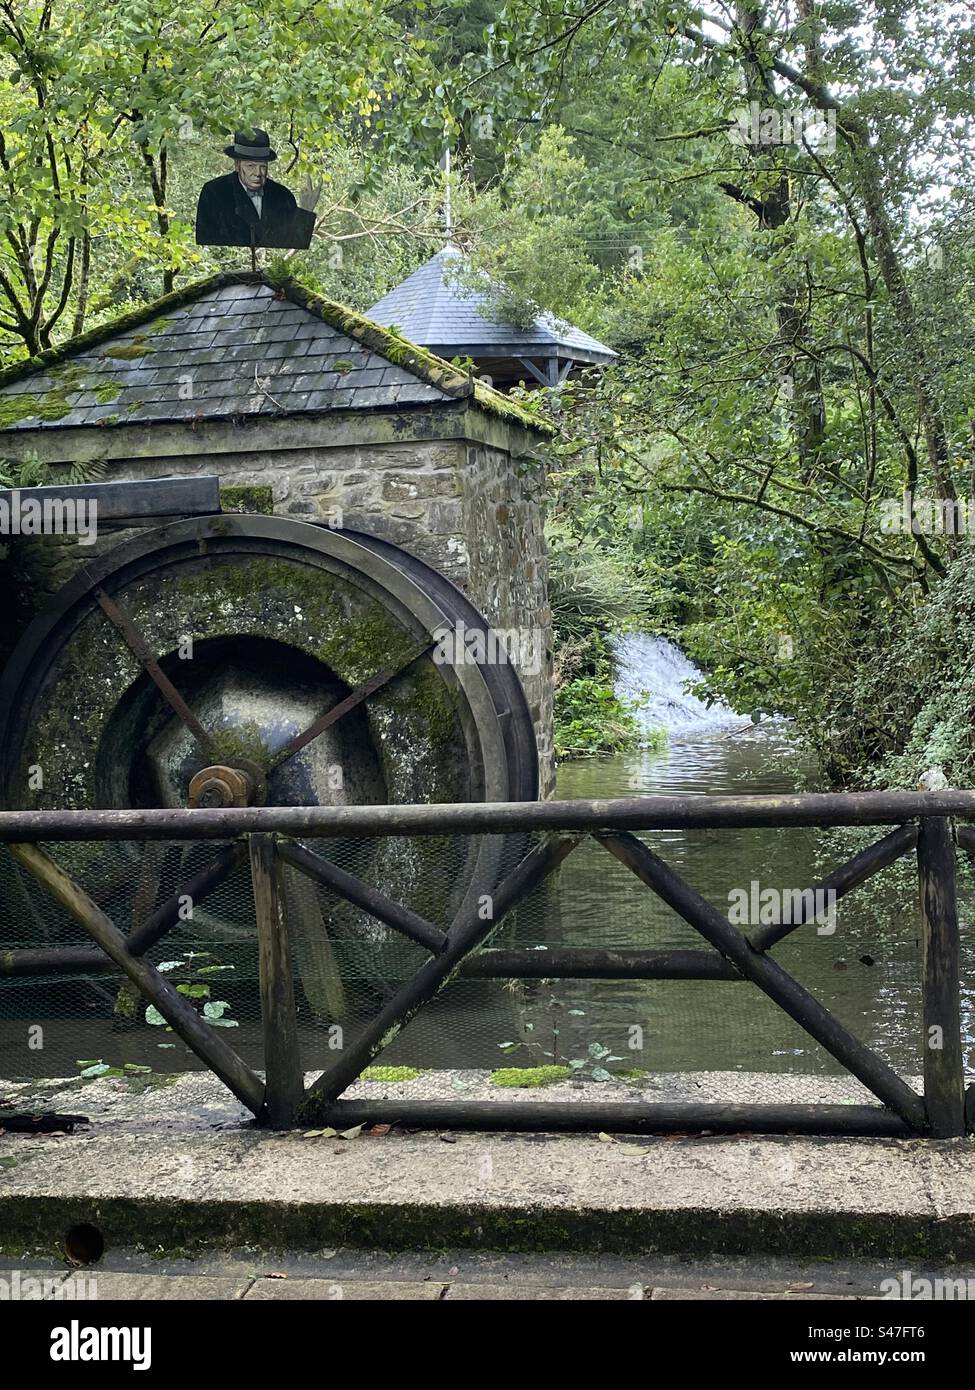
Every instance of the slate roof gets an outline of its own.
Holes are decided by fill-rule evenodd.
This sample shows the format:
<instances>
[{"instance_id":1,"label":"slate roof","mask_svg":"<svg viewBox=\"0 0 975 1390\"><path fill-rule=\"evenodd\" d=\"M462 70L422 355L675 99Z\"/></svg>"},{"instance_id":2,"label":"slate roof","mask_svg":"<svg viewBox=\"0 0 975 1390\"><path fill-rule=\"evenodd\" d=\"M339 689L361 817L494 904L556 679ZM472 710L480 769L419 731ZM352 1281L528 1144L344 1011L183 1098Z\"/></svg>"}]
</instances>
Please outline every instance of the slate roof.
<instances>
[{"instance_id":1,"label":"slate roof","mask_svg":"<svg viewBox=\"0 0 975 1390\"><path fill-rule=\"evenodd\" d=\"M544 312L527 328L497 322L483 312L490 303L487 294L470 290L451 274L465 258L455 246L447 245L368 310L369 318L384 326L396 325L405 337L447 357L461 354L503 357L514 355L555 356L593 363L612 362L618 354L586 333Z\"/></svg>"},{"instance_id":2,"label":"slate roof","mask_svg":"<svg viewBox=\"0 0 975 1390\"><path fill-rule=\"evenodd\" d=\"M298 413L430 406L469 396L484 408L545 430L546 426L470 377L346 308L312 294L291 280L274 285L259 275L224 272L0 373L0 431L287 415Z\"/></svg>"}]
</instances>

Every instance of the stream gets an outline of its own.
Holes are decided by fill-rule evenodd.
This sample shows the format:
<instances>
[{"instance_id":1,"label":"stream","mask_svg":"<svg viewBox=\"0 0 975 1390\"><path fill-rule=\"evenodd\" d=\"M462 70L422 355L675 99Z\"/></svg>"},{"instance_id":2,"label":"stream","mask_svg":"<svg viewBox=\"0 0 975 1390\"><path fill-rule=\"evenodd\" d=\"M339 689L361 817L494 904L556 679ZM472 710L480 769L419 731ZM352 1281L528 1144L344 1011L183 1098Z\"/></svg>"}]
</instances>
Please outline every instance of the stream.
<instances>
[{"instance_id":1,"label":"stream","mask_svg":"<svg viewBox=\"0 0 975 1390\"><path fill-rule=\"evenodd\" d=\"M699 675L679 650L663 638L637 636L620 639L621 675L617 693L632 698L650 689L642 716L648 728L667 726L670 736L666 749L566 762L559 770L557 796L567 799L645 795L780 794L815 788L816 767L794 751L783 723L753 725L724 707L710 710L682 691L682 683ZM903 1074L917 1074L920 1063L920 961L917 941L916 868L912 857L903 859L838 903L832 934L810 923L774 947L775 959L855 1033ZM839 1066L753 985L705 981L591 982L567 986L576 1001L584 994L588 1029L623 1056L631 1024L644 1027L643 1065L668 1071L722 1069L769 1072L839 1072ZM728 914L732 890L805 888L885 831L869 829L760 829L653 832L645 837L650 846L719 910ZM662 950L706 947L706 943L632 875L597 846L587 842L565 862L560 890L562 944L645 947ZM962 900L965 1028L971 1054L975 956Z\"/></svg>"}]
</instances>

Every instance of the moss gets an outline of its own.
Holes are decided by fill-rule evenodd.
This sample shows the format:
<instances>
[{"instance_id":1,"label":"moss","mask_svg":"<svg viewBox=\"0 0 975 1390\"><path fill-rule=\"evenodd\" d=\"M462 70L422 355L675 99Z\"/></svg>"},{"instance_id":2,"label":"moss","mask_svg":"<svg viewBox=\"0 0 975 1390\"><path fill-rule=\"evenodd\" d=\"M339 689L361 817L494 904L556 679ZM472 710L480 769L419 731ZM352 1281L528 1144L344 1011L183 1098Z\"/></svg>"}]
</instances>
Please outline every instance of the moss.
<instances>
[{"instance_id":1,"label":"moss","mask_svg":"<svg viewBox=\"0 0 975 1390\"><path fill-rule=\"evenodd\" d=\"M418 666L408 687L391 693L391 699L399 710L418 716L423 722L428 736L432 743L442 746L450 743L455 736L457 725L452 692L441 678L435 665L431 662L424 662Z\"/></svg>"},{"instance_id":2,"label":"moss","mask_svg":"<svg viewBox=\"0 0 975 1390\"><path fill-rule=\"evenodd\" d=\"M381 1065L366 1068L360 1075L361 1080L387 1083L408 1082L416 1079L423 1075L425 1069L419 1069L406 1066L397 1066Z\"/></svg>"},{"instance_id":3,"label":"moss","mask_svg":"<svg viewBox=\"0 0 975 1390\"><path fill-rule=\"evenodd\" d=\"M126 980L120 986L117 993L113 1013L114 1017L121 1020L136 1020L141 1000L140 990L130 981Z\"/></svg>"},{"instance_id":4,"label":"moss","mask_svg":"<svg viewBox=\"0 0 975 1390\"><path fill-rule=\"evenodd\" d=\"M10 396L0 396L0 428L11 427L26 419L38 418L48 421L58 420L68 413L72 408L63 394L53 389L42 396L30 394L22 394Z\"/></svg>"},{"instance_id":5,"label":"moss","mask_svg":"<svg viewBox=\"0 0 975 1390\"><path fill-rule=\"evenodd\" d=\"M211 742L217 762L229 763L235 760L248 760L264 766L270 756L269 750L263 741L260 729L257 724L244 724L211 730Z\"/></svg>"},{"instance_id":6,"label":"moss","mask_svg":"<svg viewBox=\"0 0 975 1390\"><path fill-rule=\"evenodd\" d=\"M57 391L51 391L39 399L37 408L34 413L41 419L47 421L57 421L70 412L72 407L64 395Z\"/></svg>"},{"instance_id":7,"label":"moss","mask_svg":"<svg viewBox=\"0 0 975 1390\"><path fill-rule=\"evenodd\" d=\"M503 1087L544 1087L570 1078L573 1073L570 1067L555 1065L546 1065L533 1068L504 1068L493 1071L490 1080L492 1085Z\"/></svg>"},{"instance_id":8,"label":"moss","mask_svg":"<svg viewBox=\"0 0 975 1390\"><path fill-rule=\"evenodd\" d=\"M85 389L88 372L84 367L78 364L72 364L53 370L52 375L58 383L58 389L62 395Z\"/></svg>"},{"instance_id":9,"label":"moss","mask_svg":"<svg viewBox=\"0 0 975 1390\"><path fill-rule=\"evenodd\" d=\"M121 383L109 381L96 388L95 392L96 400L101 404L107 404L117 399L122 389Z\"/></svg>"},{"instance_id":10,"label":"moss","mask_svg":"<svg viewBox=\"0 0 975 1390\"><path fill-rule=\"evenodd\" d=\"M144 335L139 335L130 343L106 348L102 355L110 358L126 360L141 358L154 351L155 347L147 342Z\"/></svg>"},{"instance_id":11,"label":"moss","mask_svg":"<svg viewBox=\"0 0 975 1390\"><path fill-rule=\"evenodd\" d=\"M348 683L357 684L375 674L377 670L402 666L416 650L419 643L406 631L394 623L383 613L361 614L344 622L335 624L334 611L331 616L332 631L326 642L317 649L315 655ZM321 604L322 598L316 594L316 602Z\"/></svg>"},{"instance_id":12,"label":"moss","mask_svg":"<svg viewBox=\"0 0 975 1390\"><path fill-rule=\"evenodd\" d=\"M273 515L273 491L270 486L260 485L249 486L239 485L226 485L219 488L220 505L223 511L244 513Z\"/></svg>"},{"instance_id":13,"label":"moss","mask_svg":"<svg viewBox=\"0 0 975 1390\"><path fill-rule=\"evenodd\" d=\"M155 1091L174 1086L181 1080L181 1075L162 1073L160 1074L130 1074L125 1077L126 1088L131 1095L139 1096L149 1091Z\"/></svg>"}]
</instances>

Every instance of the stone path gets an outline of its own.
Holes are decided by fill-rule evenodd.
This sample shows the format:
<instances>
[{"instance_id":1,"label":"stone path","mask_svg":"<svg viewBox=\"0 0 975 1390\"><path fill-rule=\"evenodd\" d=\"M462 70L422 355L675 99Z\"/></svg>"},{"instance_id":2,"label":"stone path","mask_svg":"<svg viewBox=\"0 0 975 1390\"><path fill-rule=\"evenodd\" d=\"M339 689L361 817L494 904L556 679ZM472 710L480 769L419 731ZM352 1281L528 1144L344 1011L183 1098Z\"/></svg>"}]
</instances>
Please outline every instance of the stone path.
<instances>
[{"instance_id":1,"label":"stone path","mask_svg":"<svg viewBox=\"0 0 975 1390\"><path fill-rule=\"evenodd\" d=\"M400 1301L855 1301L884 1299L893 1279L903 1285L902 1271L889 1264L866 1262L800 1262L776 1259L686 1261L678 1257L631 1260L563 1254L517 1256L459 1251L433 1256L338 1249L314 1254L286 1254L273 1258L244 1253L212 1256L203 1260L152 1261L136 1251L115 1251L101 1264L71 1271L50 1261L0 1259L0 1282L23 1298L91 1300ZM950 1275L975 1296L975 1268L953 1268ZM946 1269L923 1266L911 1271L912 1276L929 1279L944 1278Z\"/></svg>"}]
</instances>

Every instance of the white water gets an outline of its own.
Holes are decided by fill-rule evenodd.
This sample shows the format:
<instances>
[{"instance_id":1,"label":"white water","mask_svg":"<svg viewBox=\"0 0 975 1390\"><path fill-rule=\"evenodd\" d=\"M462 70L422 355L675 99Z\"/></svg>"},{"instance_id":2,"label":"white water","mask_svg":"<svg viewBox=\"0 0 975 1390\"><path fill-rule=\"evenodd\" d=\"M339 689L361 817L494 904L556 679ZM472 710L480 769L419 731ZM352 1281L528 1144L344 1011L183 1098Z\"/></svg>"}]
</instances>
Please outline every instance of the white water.
<instances>
[{"instance_id":1,"label":"white water","mask_svg":"<svg viewBox=\"0 0 975 1390\"><path fill-rule=\"evenodd\" d=\"M702 674L675 644L664 637L638 633L615 636L613 642L619 673L615 685L616 694L621 699L638 702L636 717L648 732L663 728L676 737L750 723L749 719L738 714L724 703L717 702L709 706L686 690L687 683L701 680Z\"/></svg>"}]
</instances>

